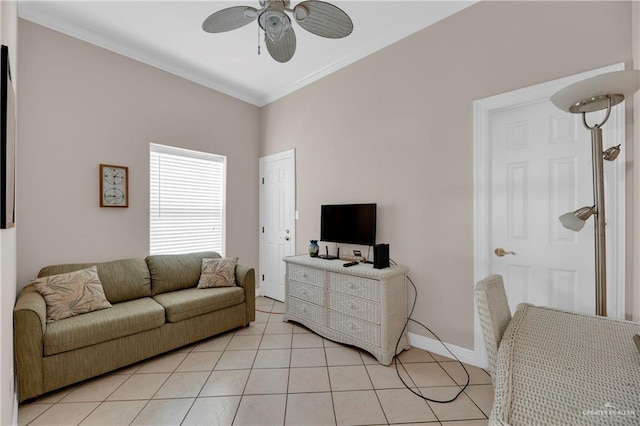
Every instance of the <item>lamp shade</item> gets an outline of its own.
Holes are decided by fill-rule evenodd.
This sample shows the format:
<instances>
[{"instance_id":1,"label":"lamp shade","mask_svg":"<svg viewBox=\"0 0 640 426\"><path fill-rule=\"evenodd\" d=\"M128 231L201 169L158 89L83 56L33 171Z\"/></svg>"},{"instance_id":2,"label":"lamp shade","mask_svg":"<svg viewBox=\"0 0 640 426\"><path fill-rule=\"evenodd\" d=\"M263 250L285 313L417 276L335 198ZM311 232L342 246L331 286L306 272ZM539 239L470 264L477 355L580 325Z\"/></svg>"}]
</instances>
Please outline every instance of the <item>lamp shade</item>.
<instances>
[{"instance_id":1,"label":"lamp shade","mask_svg":"<svg viewBox=\"0 0 640 426\"><path fill-rule=\"evenodd\" d=\"M620 145L618 145L609 148L603 152L603 159L607 161L614 161L618 156L620 152Z\"/></svg>"},{"instance_id":2,"label":"lamp shade","mask_svg":"<svg viewBox=\"0 0 640 426\"><path fill-rule=\"evenodd\" d=\"M561 224L567 229L577 232L581 230L584 226L588 218L595 213L594 207L584 207L575 211L564 214L559 217Z\"/></svg>"},{"instance_id":3,"label":"lamp shade","mask_svg":"<svg viewBox=\"0 0 640 426\"><path fill-rule=\"evenodd\" d=\"M598 75L572 84L554 94L550 99L555 106L564 111L574 113L595 111L607 108L609 103L608 99L610 97L612 106L624 100L624 96L632 96L640 87L640 70L626 70L622 71L616 71Z\"/></svg>"}]
</instances>

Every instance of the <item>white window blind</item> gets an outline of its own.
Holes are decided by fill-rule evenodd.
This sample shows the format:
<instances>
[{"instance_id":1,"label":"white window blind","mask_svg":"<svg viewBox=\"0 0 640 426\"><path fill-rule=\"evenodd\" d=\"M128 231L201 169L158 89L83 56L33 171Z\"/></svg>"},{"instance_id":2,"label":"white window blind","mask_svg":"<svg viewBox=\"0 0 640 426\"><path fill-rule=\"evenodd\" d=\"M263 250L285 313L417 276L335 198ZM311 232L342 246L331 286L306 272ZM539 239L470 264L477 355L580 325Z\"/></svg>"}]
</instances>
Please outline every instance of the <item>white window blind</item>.
<instances>
[{"instance_id":1,"label":"white window blind","mask_svg":"<svg viewBox=\"0 0 640 426\"><path fill-rule=\"evenodd\" d=\"M176 254L212 250L223 254L224 234L224 219L225 157L216 155L151 144L150 149L150 254Z\"/></svg>"}]
</instances>

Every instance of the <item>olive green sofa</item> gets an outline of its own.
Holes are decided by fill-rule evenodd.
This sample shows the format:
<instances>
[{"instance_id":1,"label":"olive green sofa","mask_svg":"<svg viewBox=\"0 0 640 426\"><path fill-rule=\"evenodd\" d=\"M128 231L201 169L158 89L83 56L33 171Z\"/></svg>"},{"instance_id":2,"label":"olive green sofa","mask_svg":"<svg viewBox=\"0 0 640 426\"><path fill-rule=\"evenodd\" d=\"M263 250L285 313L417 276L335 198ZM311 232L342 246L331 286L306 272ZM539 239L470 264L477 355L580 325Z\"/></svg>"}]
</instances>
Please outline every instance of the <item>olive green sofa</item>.
<instances>
[{"instance_id":1,"label":"olive green sofa","mask_svg":"<svg viewBox=\"0 0 640 426\"><path fill-rule=\"evenodd\" d=\"M14 308L14 343L18 398L20 402L68 385L123 367L171 350L250 323L255 320L255 273L253 268L237 264L235 272L236 287L197 289L202 258L220 258L214 251L180 255L156 255L141 259L127 259L101 263L69 264L48 266L39 271L39 277L71 272L95 265L106 296L113 307L47 323L45 299L30 284L22 290Z\"/></svg>"}]
</instances>

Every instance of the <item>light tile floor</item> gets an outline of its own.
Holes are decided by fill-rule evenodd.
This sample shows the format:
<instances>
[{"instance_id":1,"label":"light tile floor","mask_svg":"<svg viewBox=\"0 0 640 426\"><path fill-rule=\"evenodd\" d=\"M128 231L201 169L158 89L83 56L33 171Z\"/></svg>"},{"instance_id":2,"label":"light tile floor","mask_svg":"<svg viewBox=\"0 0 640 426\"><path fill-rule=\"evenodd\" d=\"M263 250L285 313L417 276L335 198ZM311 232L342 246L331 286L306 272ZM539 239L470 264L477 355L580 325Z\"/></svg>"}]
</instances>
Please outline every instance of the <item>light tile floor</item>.
<instances>
[{"instance_id":1,"label":"light tile floor","mask_svg":"<svg viewBox=\"0 0 640 426\"><path fill-rule=\"evenodd\" d=\"M452 403L427 402L409 391L398 378L394 366L384 367L365 351L327 340L296 324L282 322L283 303L260 297L256 301L256 323L200 342L88 381L45 395L30 403L20 405L18 419L19 425L211 425L216 424L255 425L360 425L432 423L453 426L470 426L485 425L494 399L490 376L483 370L467 365L471 379L470 386ZM459 363L447 358L413 348L399 355L405 367L399 366L402 378L413 390L433 399L448 399L457 393L467 378Z\"/></svg>"}]
</instances>

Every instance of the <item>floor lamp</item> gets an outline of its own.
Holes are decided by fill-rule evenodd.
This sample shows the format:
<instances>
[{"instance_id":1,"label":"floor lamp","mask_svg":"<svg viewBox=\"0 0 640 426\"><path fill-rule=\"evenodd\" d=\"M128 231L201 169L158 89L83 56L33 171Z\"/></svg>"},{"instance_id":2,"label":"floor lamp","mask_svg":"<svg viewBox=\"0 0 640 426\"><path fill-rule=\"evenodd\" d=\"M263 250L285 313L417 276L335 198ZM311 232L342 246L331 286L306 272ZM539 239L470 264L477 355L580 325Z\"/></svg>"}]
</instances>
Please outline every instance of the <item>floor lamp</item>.
<instances>
[{"instance_id":1,"label":"floor lamp","mask_svg":"<svg viewBox=\"0 0 640 426\"><path fill-rule=\"evenodd\" d=\"M591 133L593 178L593 189L594 205L561 215L559 220L565 228L575 231L580 231L589 217L593 215L595 219L594 233L595 239L595 277L596 315L607 316L606 284L606 237L605 202L603 168L603 160L614 161L620 151L620 146L612 147L603 152L602 133L602 127L608 120L612 107L625 100L625 95L630 96L640 88L640 70L628 70L606 73L573 84L555 93L551 98L552 103L563 111L573 113L582 114L583 124ZM601 110L606 110L605 117L598 123L590 126L587 121L587 113Z\"/></svg>"}]
</instances>

